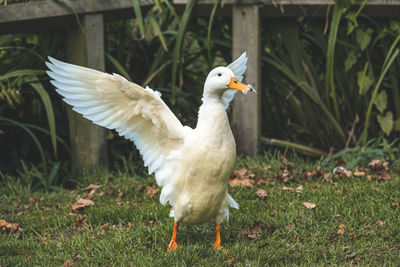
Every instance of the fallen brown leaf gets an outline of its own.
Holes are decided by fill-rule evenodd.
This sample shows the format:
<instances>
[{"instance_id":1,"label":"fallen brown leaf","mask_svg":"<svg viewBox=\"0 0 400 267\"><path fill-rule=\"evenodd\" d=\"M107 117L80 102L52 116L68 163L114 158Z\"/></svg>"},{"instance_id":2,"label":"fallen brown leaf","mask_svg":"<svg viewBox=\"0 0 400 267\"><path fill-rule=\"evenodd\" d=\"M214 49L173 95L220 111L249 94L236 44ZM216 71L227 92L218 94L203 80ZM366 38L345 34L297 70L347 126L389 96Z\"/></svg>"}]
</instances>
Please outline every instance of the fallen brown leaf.
<instances>
[{"instance_id":1,"label":"fallen brown leaf","mask_svg":"<svg viewBox=\"0 0 400 267\"><path fill-rule=\"evenodd\" d=\"M316 204L308 202L303 202L302 205L309 209L312 209L316 207Z\"/></svg>"},{"instance_id":2,"label":"fallen brown leaf","mask_svg":"<svg viewBox=\"0 0 400 267\"><path fill-rule=\"evenodd\" d=\"M272 210L270 215L273 216L275 216L277 212L277 211L278 210L274 209Z\"/></svg>"},{"instance_id":3,"label":"fallen brown leaf","mask_svg":"<svg viewBox=\"0 0 400 267\"><path fill-rule=\"evenodd\" d=\"M381 226L385 223L383 221L379 220L372 225L373 226L378 226L376 225Z\"/></svg>"},{"instance_id":4,"label":"fallen brown leaf","mask_svg":"<svg viewBox=\"0 0 400 267\"><path fill-rule=\"evenodd\" d=\"M257 185L261 185L263 184L268 185L270 184L270 180L267 178L257 178L257 182L256 183Z\"/></svg>"},{"instance_id":5,"label":"fallen brown leaf","mask_svg":"<svg viewBox=\"0 0 400 267\"><path fill-rule=\"evenodd\" d=\"M78 198L75 204L72 205L72 210L74 211L82 209L88 206L90 206L94 205L94 202L92 200L88 199Z\"/></svg>"},{"instance_id":6,"label":"fallen brown leaf","mask_svg":"<svg viewBox=\"0 0 400 267\"><path fill-rule=\"evenodd\" d=\"M244 168L239 170L234 170L233 173L234 176L242 179L249 178L254 178L255 176L256 175L249 170Z\"/></svg>"},{"instance_id":7,"label":"fallen brown leaf","mask_svg":"<svg viewBox=\"0 0 400 267\"><path fill-rule=\"evenodd\" d=\"M363 171L356 171L352 174L356 177L358 177L365 176L365 172Z\"/></svg>"},{"instance_id":8,"label":"fallen brown leaf","mask_svg":"<svg viewBox=\"0 0 400 267\"><path fill-rule=\"evenodd\" d=\"M75 262L71 259L67 259L62 265L62 267L70 267L75 266Z\"/></svg>"},{"instance_id":9,"label":"fallen brown leaf","mask_svg":"<svg viewBox=\"0 0 400 267\"><path fill-rule=\"evenodd\" d=\"M259 222L255 222L251 228L250 229L248 234L246 235L251 239L255 239L259 237L261 237L260 236L264 227L266 226Z\"/></svg>"},{"instance_id":10,"label":"fallen brown leaf","mask_svg":"<svg viewBox=\"0 0 400 267\"><path fill-rule=\"evenodd\" d=\"M13 222L15 223L8 222L5 220L0 220L0 228L2 228L4 230L8 231L12 230L13 232L17 232L18 230L22 231L22 228L19 228L19 223L17 222Z\"/></svg>"},{"instance_id":11,"label":"fallen brown leaf","mask_svg":"<svg viewBox=\"0 0 400 267\"><path fill-rule=\"evenodd\" d=\"M28 199L30 203L34 203L35 202L35 198L31 196L31 197L28 198Z\"/></svg>"},{"instance_id":12,"label":"fallen brown leaf","mask_svg":"<svg viewBox=\"0 0 400 267\"><path fill-rule=\"evenodd\" d=\"M232 257L226 260L225 261L228 267L229 266L230 266L234 264L235 260L235 259L236 258Z\"/></svg>"},{"instance_id":13,"label":"fallen brown leaf","mask_svg":"<svg viewBox=\"0 0 400 267\"><path fill-rule=\"evenodd\" d=\"M153 197L156 193L157 195L158 190L153 186L152 187L148 186L146 188L146 195L150 197Z\"/></svg>"},{"instance_id":14,"label":"fallen brown leaf","mask_svg":"<svg viewBox=\"0 0 400 267\"><path fill-rule=\"evenodd\" d=\"M290 230L296 227L295 226L294 224L289 224L285 227L289 230Z\"/></svg>"},{"instance_id":15,"label":"fallen brown leaf","mask_svg":"<svg viewBox=\"0 0 400 267\"><path fill-rule=\"evenodd\" d=\"M76 254L75 256L74 254L74 258L78 259L82 259L83 258L80 254Z\"/></svg>"},{"instance_id":16,"label":"fallen brown leaf","mask_svg":"<svg viewBox=\"0 0 400 267\"><path fill-rule=\"evenodd\" d=\"M108 224L103 224L102 227L101 234L104 235L108 232L109 228Z\"/></svg>"},{"instance_id":17,"label":"fallen brown leaf","mask_svg":"<svg viewBox=\"0 0 400 267\"><path fill-rule=\"evenodd\" d=\"M400 205L400 201L394 201L393 200L392 205L397 206L399 206Z\"/></svg>"},{"instance_id":18,"label":"fallen brown leaf","mask_svg":"<svg viewBox=\"0 0 400 267\"><path fill-rule=\"evenodd\" d=\"M345 231L345 225L342 223L339 224L339 229L337 230L337 234L343 234Z\"/></svg>"},{"instance_id":19,"label":"fallen brown leaf","mask_svg":"<svg viewBox=\"0 0 400 267\"><path fill-rule=\"evenodd\" d=\"M283 190L294 191L294 188L290 187L283 186L282 189Z\"/></svg>"},{"instance_id":20,"label":"fallen brown leaf","mask_svg":"<svg viewBox=\"0 0 400 267\"><path fill-rule=\"evenodd\" d=\"M89 195L88 193L87 199L91 199L91 198L96 191L98 189L102 187L102 185L99 185L91 184L85 188L81 189L84 191L89 191L90 189Z\"/></svg>"},{"instance_id":21,"label":"fallen brown leaf","mask_svg":"<svg viewBox=\"0 0 400 267\"><path fill-rule=\"evenodd\" d=\"M310 233L312 236L317 237L321 234L318 233Z\"/></svg>"},{"instance_id":22,"label":"fallen brown leaf","mask_svg":"<svg viewBox=\"0 0 400 267\"><path fill-rule=\"evenodd\" d=\"M241 169L239 170L235 170L234 169L232 178L229 180L229 184L231 187L242 186L249 187L253 187L254 185L254 181L250 179L253 178L255 178L255 174L250 171L250 170L245 169Z\"/></svg>"},{"instance_id":23,"label":"fallen brown leaf","mask_svg":"<svg viewBox=\"0 0 400 267\"><path fill-rule=\"evenodd\" d=\"M349 260L354 258L358 255L354 253L351 254L349 254L344 257L345 260Z\"/></svg>"},{"instance_id":24,"label":"fallen brown leaf","mask_svg":"<svg viewBox=\"0 0 400 267\"><path fill-rule=\"evenodd\" d=\"M377 181L384 180L382 181L389 180L391 179L390 175L385 171L387 170L382 170L384 171L380 171L379 170L378 175Z\"/></svg>"},{"instance_id":25,"label":"fallen brown leaf","mask_svg":"<svg viewBox=\"0 0 400 267\"><path fill-rule=\"evenodd\" d=\"M315 190L320 188L320 185L314 185L312 186L311 187L311 192L314 192Z\"/></svg>"},{"instance_id":26,"label":"fallen brown leaf","mask_svg":"<svg viewBox=\"0 0 400 267\"><path fill-rule=\"evenodd\" d=\"M380 160L372 160L368 165L368 167L376 169L382 166L383 164L384 163Z\"/></svg>"},{"instance_id":27,"label":"fallen brown leaf","mask_svg":"<svg viewBox=\"0 0 400 267\"><path fill-rule=\"evenodd\" d=\"M257 196L263 199L266 197L267 197L267 193L263 188L262 190L261 188L257 190L256 193Z\"/></svg>"},{"instance_id":28,"label":"fallen brown leaf","mask_svg":"<svg viewBox=\"0 0 400 267\"><path fill-rule=\"evenodd\" d=\"M82 215L84 216L80 215L79 219L78 219L74 222L75 226L84 225L82 226L87 227L89 226L85 221L85 220L87 216L86 214Z\"/></svg>"},{"instance_id":29,"label":"fallen brown leaf","mask_svg":"<svg viewBox=\"0 0 400 267\"><path fill-rule=\"evenodd\" d=\"M345 173L345 176L349 178L350 177L353 175L351 171L349 170L348 169Z\"/></svg>"},{"instance_id":30,"label":"fallen brown leaf","mask_svg":"<svg viewBox=\"0 0 400 267\"><path fill-rule=\"evenodd\" d=\"M303 189L303 186L301 185L296 188L296 192L301 193L302 193Z\"/></svg>"},{"instance_id":31,"label":"fallen brown leaf","mask_svg":"<svg viewBox=\"0 0 400 267\"><path fill-rule=\"evenodd\" d=\"M313 172L308 171L307 173L306 171L306 176L307 178L311 178L313 176Z\"/></svg>"},{"instance_id":32,"label":"fallen brown leaf","mask_svg":"<svg viewBox=\"0 0 400 267\"><path fill-rule=\"evenodd\" d=\"M275 226L271 226L267 227L263 224L260 222L255 222L250 228L249 230L235 229L236 232L240 234L247 235L248 238L252 240L255 239L259 238L263 232L266 232L268 234L269 234L273 233L276 229L276 227Z\"/></svg>"},{"instance_id":33,"label":"fallen brown leaf","mask_svg":"<svg viewBox=\"0 0 400 267\"><path fill-rule=\"evenodd\" d=\"M238 178L234 178L229 180L229 185L232 187L242 186L249 187L253 187L255 183L248 178L242 179Z\"/></svg>"},{"instance_id":34,"label":"fallen brown leaf","mask_svg":"<svg viewBox=\"0 0 400 267\"><path fill-rule=\"evenodd\" d=\"M106 194L110 194L109 195L113 193L113 189L109 187L106 189Z\"/></svg>"}]
</instances>

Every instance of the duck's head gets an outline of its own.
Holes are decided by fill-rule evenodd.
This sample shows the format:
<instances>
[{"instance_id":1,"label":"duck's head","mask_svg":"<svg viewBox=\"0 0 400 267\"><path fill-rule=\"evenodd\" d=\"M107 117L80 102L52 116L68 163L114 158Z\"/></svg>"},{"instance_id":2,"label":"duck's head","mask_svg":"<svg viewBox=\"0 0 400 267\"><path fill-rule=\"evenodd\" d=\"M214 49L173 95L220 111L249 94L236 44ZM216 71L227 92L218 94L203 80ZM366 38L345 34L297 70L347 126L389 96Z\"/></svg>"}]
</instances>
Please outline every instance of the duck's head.
<instances>
[{"instance_id":1,"label":"duck's head","mask_svg":"<svg viewBox=\"0 0 400 267\"><path fill-rule=\"evenodd\" d=\"M203 98L220 98L226 90L231 89L241 91L245 93L249 91L255 91L251 85L247 85L242 83L237 80L234 74L230 68L226 67L216 67L209 73L205 82L204 89Z\"/></svg>"}]
</instances>

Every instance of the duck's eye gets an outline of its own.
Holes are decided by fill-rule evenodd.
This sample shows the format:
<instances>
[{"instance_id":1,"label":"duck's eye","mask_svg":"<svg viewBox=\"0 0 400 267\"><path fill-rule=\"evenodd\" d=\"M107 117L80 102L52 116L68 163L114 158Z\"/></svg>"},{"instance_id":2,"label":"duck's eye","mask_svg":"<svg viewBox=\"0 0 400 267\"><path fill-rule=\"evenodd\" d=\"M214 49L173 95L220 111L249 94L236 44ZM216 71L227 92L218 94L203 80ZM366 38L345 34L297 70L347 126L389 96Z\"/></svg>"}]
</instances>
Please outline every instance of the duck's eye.
<instances>
[{"instance_id":1,"label":"duck's eye","mask_svg":"<svg viewBox=\"0 0 400 267\"><path fill-rule=\"evenodd\" d=\"M237 82L235 79L234 83L236 84Z\"/></svg>"},{"instance_id":2,"label":"duck's eye","mask_svg":"<svg viewBox=\"0 0 400 267\"><path fill-rule=\"evenodd\" d=\"M222 74L220 73L218 73L218 76L222 76Z\"/></svg>"}]
</instances>

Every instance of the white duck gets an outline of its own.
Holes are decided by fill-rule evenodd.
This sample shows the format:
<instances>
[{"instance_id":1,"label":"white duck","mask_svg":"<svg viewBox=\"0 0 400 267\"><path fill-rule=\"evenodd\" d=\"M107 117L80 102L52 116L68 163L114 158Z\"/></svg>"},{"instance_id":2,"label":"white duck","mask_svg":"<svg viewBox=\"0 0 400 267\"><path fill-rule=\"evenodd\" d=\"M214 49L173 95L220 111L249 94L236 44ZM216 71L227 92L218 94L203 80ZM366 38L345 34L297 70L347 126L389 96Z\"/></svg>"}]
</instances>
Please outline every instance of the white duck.
<instances>
[{"instance_id":1,"label":"white duck","mask_svg":"<svg viewBox=\"0 0 400 267\"><path fill-rule=\"evenodd\" d=\"M217 67L210 72L205 82L201 108L198 114L198 122L195 129L182 125L162 100L159 92L153 90L148 87L144 88L128 81L118 74L110 74L62 62L50 57L46 64L51 71L46 72L53 79L51 83L57 88L57 92L64 97L64 101L72 106L74 110L95 123L110 129L114 129L122 136L134 142L141 154L150 174L154 172L158 185L162 187L160 202L164 205L168 203L173 207L169 216L174 217L174 230L168 249L177 248L176 236L179 223L192 224L199 224L214 220L216 232L215 248L220 249L220 224L229 217L228 205L238 209L238 205L228 193L228 180L232 171L236 153L235 143L230 127L226 110L236 91L255 91L251 86L240 83L246 68L247 58L244 52L239 58L227 67Z\"/></svg>"}]
</instances>

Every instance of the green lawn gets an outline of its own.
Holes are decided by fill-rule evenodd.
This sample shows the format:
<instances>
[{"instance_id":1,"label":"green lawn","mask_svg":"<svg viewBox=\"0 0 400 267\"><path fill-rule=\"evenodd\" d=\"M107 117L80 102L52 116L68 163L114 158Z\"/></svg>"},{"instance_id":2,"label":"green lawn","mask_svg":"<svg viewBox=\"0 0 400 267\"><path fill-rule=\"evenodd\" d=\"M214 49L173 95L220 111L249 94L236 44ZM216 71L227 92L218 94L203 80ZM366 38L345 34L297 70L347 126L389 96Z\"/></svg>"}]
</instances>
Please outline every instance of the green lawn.
<instances>
[{"instance_id":1,"label":"green lawn","mask_svg":"<svg viewBox=\"0 0 400 267\"><path fill-rule=\"evenodd\" d=\"M169 218L169 207L162 206L158 201L159 191L153 196L154 177L134 176L123 173L109 173L101 172L76 178L80 187L75 190L60 189L46 193L38 191L33 192L15 182L9 181L0 188L0 220L20 224L13 229L8 227L0 228L0 266L38 265L47 266L73 265L146 266L222 266L227 265L246 266L275 265L344 264L397 265L400 261L400 186L399 169L391 166L389 172L391 179L378 179L379 175L370 170L360 177L330 177L318 174L314 176L309 173L316 169L315 165L296 160L294 164L285 165L281 160L259 157L255 159L242 159L237 162L236 169L248 168L254 175L243 171L239 180L247 180L248 187L244 186L230 187L230 193L240 205L240 210L231 210L230 221L222 226L222 251L215 251L212 246L215 236L213 223L197 226L181 226L178 233L178 241L181 246L175 251L170 252L166 250L172 233L173 219ZM73 205L78 197L87 198L91 190L82 190L91 184L103 185L90 196L95 205L74 211ZM303 202L315 203L315 208L304 207ZM326 166L325 172L332 171Z\"/></svg>"}]
</instances>

